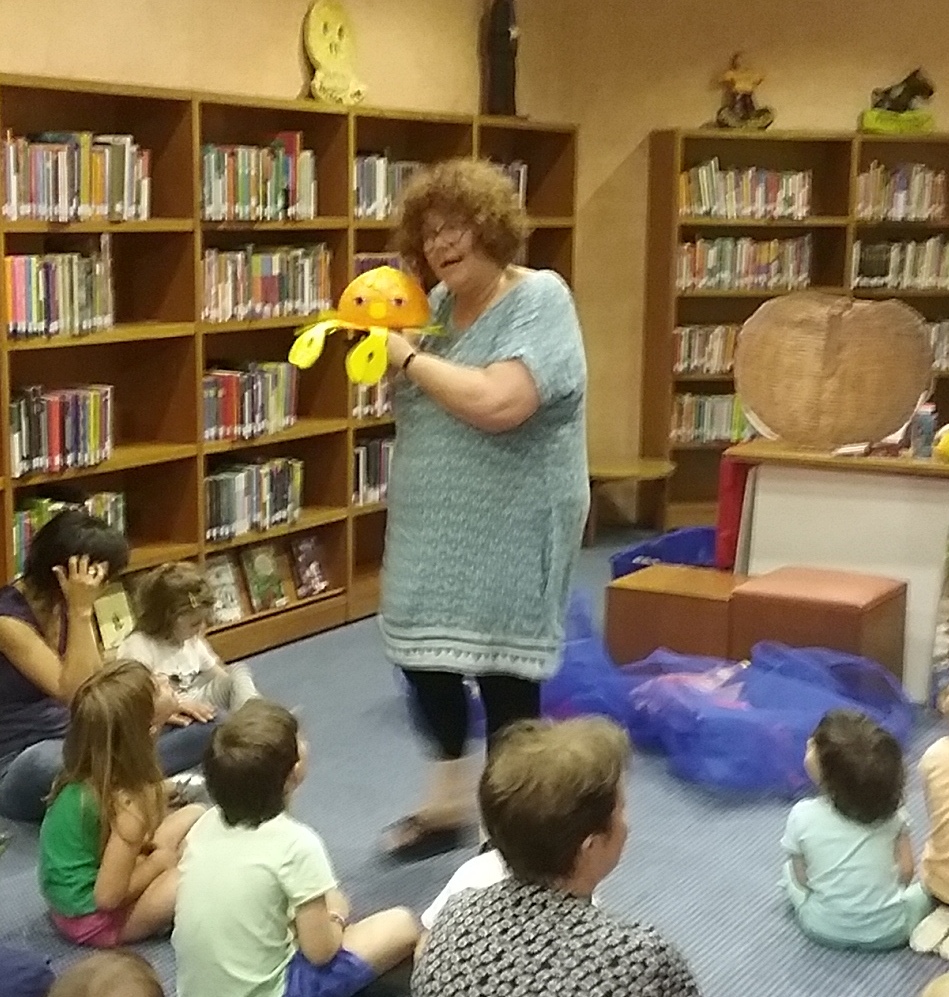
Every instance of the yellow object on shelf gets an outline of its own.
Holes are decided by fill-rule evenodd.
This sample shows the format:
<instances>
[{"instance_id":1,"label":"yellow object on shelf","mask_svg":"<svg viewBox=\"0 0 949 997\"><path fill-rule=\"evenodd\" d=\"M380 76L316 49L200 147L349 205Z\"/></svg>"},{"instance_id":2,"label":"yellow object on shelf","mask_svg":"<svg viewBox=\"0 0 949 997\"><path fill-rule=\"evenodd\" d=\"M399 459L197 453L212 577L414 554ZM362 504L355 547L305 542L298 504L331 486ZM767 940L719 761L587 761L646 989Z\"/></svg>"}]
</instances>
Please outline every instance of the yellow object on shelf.
<instances>
[{"instance_id":1,"label":"yellow object on shelf","mask_svg":"<svg viewBox=\"0 0 949 997\"><path fill-rule=\"evenodd\" d=\"M881 109L868 109L861 113L859 126L861 131L868 133L894 134L930 133L935 130L935 119L931 112L923 110L914 110L899 112Z\"/></svg>"}]
</instances>

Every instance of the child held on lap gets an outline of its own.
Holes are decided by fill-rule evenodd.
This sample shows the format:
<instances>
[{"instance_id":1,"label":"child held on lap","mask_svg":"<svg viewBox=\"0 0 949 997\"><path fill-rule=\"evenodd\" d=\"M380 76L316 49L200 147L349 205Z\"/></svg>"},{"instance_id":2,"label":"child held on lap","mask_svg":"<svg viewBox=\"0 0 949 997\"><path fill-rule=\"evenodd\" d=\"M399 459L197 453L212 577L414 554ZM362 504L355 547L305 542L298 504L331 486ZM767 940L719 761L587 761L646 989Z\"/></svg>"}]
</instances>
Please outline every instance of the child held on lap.
<instances>
[{"instance_id":1,"label":"child held on lap","mask_svg":"<svg viewBox=\"0 0 949 997\"><path fill-rule=\"evenodd\" d=\"M180 867L181 881L172 940L177 960L179 997L285 997L351 997L382 973L409 957L419 936L414 916L405 909L386 910L350 925L349 904L339 888L322 840L314 831L285 813L291 795L304 778L306 753L298 733L297 719L286 709L268 701L254 698L220 724L213 734L205 759L207 789L216 806L200 818L189 837Z\"/></svg>"},{"instance_id":2,"label":"child held on lap","mask_svg":"<svg viewBox=\"0 0 949 997\"><path fill-rule=\"evenodd\" d=\"M823 718L806 746L805 769L822 792L818 797L798 802L791 810L781 844L789 856L782 883L803 931L815 941L832 946L876 950L902 947L932 906L920 884L913 884L914 865L906 815L901 806L905 776L901 749L894 737L864 715L848 710L833 710Z\"/></svg>"},{"instance_id":3,"label":"child held on lap","mask_svg":"<svg viewBox=\"0 0 949 997\"><path fill-rule=\"evenodd\" d=\"M53 788L51 802L41 827L39 869L41 889L57 929L70 941L102 948L139 940L167 930L171 922L178 879L177 864L183 839L203 809L191 806L166 816L165 788L154 745L157 686L151 673L139 662L122 661L93 675L79 687L71 705L71 722L63 747L63 769Z\"/></svg>"},{"instance_id":4,"label":"child held on lap","mask_svg":"<svg viewBox=\"0 0 949 997\"><path fill-rule=\"evenodd\" d=\"M123 641L118 650L118 656L142 662L155 672L167 676L179 698L179 712L172 718L171 723L210 720L217 710L233 711L258 694L249 667L241 663L224 666L204 637L214 605L214 597L206 578L196 566L186 562L164 564L143 577L136 594L138 628Z\"/></svg>"}]
</instances>

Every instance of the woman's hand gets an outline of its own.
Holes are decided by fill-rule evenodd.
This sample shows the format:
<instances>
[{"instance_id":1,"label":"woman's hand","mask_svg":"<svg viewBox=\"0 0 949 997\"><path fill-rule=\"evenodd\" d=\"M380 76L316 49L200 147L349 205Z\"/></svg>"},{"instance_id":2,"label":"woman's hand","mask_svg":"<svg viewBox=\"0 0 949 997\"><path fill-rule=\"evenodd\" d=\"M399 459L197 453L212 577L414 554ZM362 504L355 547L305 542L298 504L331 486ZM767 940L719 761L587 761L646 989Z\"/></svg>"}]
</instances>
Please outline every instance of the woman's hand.
<instances>
[{"instance_id":1,"label":"woman's hand","mask_svg":"<svg viewBox=\"0 0 949 997\"><path fill-rule=\"evenodd\" d=\"M391 368L400 369L408 356L417 350L414 341L418 337L412 337L398 332L390 331L387 336L387 343L388 361Z\"/></svg>"},{"instance_id":2,"label":"woman's hand","mask_svg":"<svg viewBox=\"0 0 949 997\"><path fill-rule=\"evenodd\" d=\"M53 569L70 612L91 614L94 602L101 593L101 589L108 576L108 563L91 563L87 555L69 557L67 569L57 564Z\"/></svg>"}]
</instances>

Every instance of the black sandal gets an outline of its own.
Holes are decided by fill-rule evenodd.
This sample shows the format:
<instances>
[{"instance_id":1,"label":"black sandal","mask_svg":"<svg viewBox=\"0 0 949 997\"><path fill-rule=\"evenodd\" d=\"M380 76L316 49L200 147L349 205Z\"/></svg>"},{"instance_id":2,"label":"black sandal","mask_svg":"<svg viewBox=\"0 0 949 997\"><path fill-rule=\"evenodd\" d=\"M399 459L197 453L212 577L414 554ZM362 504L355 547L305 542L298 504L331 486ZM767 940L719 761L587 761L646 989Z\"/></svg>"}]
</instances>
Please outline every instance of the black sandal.
<instances>
[{"instance_id":1,"label":"black sandal","mask_svg":"<svg viewBox=\"0 0 949 997\"><path fill-rule=\"evenodd\" d=\"M441 827L431 826L421 814L413 814L405 817L386 828L386 834L396 838L398 842L395 846L386 849L387 856L397 862L410 862L421 861L459 848L462 842L463 831L461 827Z\"/></svg>"}]
</instances>

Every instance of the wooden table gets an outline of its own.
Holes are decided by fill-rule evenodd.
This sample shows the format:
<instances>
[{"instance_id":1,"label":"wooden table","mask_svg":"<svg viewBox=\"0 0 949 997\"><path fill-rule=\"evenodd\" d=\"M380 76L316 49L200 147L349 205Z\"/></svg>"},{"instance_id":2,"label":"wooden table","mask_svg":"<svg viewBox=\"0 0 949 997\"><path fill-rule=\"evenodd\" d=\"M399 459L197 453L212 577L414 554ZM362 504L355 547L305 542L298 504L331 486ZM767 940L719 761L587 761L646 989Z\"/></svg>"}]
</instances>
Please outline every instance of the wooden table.
<instances>
[{"instance_id":1,"label":"wooden table","mask_svg":"<svg viewBox=\"0 0 949 997\"><path fill-rule=\"evenodd\" d=\"M591 463L589 468L590 490L590 508L583 540L584 546L590 546L595 542L598 516L598 504L603 486L613 483L628 481L642 482L647 481L663 481L669 478L675 470L675 463L664 459L642 458L621 461L599 461Z\"/></svg>"},{"instance_id":2,"label":"wooden table","mask_svg":"<svg viewBox=\"0 0 949 997\"><path fill-rule=\"evenodd\" d=\"M735 571L756 575L787 565L834 568L884 576L908 582L906 645L904 680L908 694L920 702L928 698L934 639L945 578L949 532L949 464L930 458L838 456L825 452L796 449L777 442L758 440L731 447L726 456L754 465L746 487Z\"/></svg>"}]
</instances>

